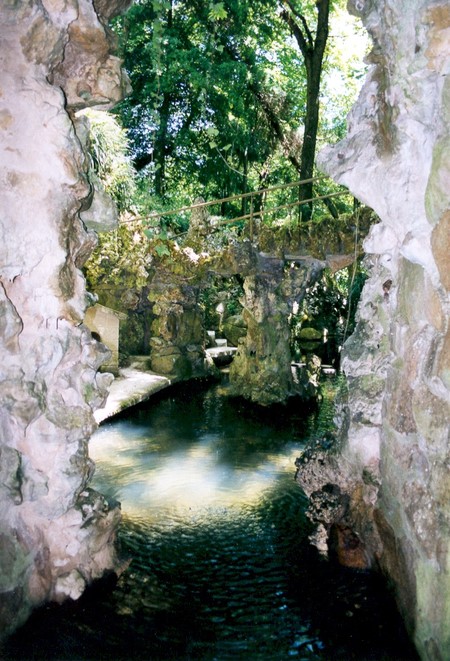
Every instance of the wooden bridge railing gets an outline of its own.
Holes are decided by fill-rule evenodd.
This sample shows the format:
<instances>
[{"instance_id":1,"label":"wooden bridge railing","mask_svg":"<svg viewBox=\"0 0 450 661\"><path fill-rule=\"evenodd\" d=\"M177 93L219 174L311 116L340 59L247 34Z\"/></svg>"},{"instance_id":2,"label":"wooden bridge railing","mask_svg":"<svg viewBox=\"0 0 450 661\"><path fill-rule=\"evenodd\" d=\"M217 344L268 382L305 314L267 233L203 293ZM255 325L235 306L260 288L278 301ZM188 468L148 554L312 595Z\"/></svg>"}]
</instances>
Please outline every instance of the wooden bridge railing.
<instances>
[{"instance_id":1,"label":"wooden bridge railing","mask_svg":"<svg viewBox=\"0 0 450 661\"><path fill-rule=\"evenodd\" d=\"M145 216L139 216L121 222L133 222L138 220L157 221L158 219L217 206L222 206L226 203L249 200L249 212L230 218L225 218L218 224L221 226L249 220L249 229L250 237L253 237L255 219L273 215L281 211L289 211L307 204L317 202L325 202L333 198L345 195L352 196L344 186L341 190L323 195L319 195L306 199L301 199L300 195L295 201L282 203L275 206L266 206L267 196L272 193L296 188L300 189L301 185L329 179L323 175L312 178L278 185L254 191L233 195L210 201L199 202L174 209L163 211L153 212ZM259 208L255 208L255 201L259 198Z\"/></svg>"}]
</instances>

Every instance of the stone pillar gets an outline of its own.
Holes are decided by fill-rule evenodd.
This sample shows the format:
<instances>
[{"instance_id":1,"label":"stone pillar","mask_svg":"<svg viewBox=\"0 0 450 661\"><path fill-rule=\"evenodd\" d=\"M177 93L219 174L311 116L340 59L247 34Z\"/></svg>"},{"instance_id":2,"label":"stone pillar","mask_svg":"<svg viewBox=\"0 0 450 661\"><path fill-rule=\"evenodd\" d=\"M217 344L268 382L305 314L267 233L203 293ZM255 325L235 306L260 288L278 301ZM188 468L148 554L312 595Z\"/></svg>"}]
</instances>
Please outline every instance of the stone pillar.
<instances>
[{"instance_id":1,"label":"stone pillar","mask_svg":"<svg viewBox=\"0 0 450 661\"><path fill-rule=\"evenodd\" d=\"M203 315L198 302L199 287L187 284L168 271L164 271L162 280L154 278L150 287L149 299L153 304L153 312L154 318L151 328L152 336L150 340L150 347L151 369L157 373L182 379L206 375L205 348L205 331L203 325Z\"/></svg>"},{"instance_id":2,"label":"stone pillar","mask_svg":"<svg viewBox=\"0 0 450 661\"><path fill-rule=\"evenodd\" d=\"M206 244L211 231L211 226L208 207L204 206L200 206L191 210L191 215L188 232L186 238L186 245L190 246L195 250L200 251L206 249L207 245ZM204 198L199 197L194 200L194 205L201 205L205 203Z\"/></svg>"},{"instance_id":3,"label":"stone pillar","mask_svg":"<svg viewBox=\"0 0 450 661\"><path fill-rule=\"evenodd\" d=\"M110 377L96 372L104 359L83 323L86 295L81 267L95 243L95 237L85 229L78 212L89 205L90 189L85 174L84 156L69 113L88 104L110 104L122 95L119 60L110 56L107 35L91 0L5 0L0 7L0 80L1 206L0 341L2 354L0 380L0 635L5 635L24 620L32 608L46 600L62 601L68 597L78 598L87 583L115 566L113 542L119 511L88 486L94 468L88 454L88 441L95 424L92 411L103 402ZM118 4L112 1L106 10L110 15Z\"/></svg>"},{"instance_id":4,"label":"stone pillar","mask_svg":"<svg viewBox=\"0 0 450 661\"><path fill-rule=\"evenodd\" d=\"M360 523L369 545L376 550L380 564L394 582L399 604L423 660L450 659L450 486L449 421L450 377L449 306L450 78L450 6L447 0L350 0L349 7L362 18L373 39L370 72L350 117L347 139L321 153L322 167L378 213L382 223L374 226L364 244L372 274L363 291L356 331L346 344L342 364L348 380L348 433L337 466L348 466L350 480L365 511L365 522Z\"/></svg>"},{"instance_id":5,"label":"stone pillar","mask_svg":"<svg viewBox=\"0 0 450 661\"><path fill-rule=\"evenodd\" d=\"M258 269L257 273L247 276L244 281L244 296L241 302L243 306L242 315L248 331L239 345L238 352L230 367L230 383L235 393L253 402L263 405L268 405L279 402L284 402L293 391L293 381L291 367L290 340L290 332L288 319L289 311L288 303L279 294L284 272L284 261L274 258L265 260L265 268Z\"/></svg>"},{"instance_id":6,"label":"stone pillar","mask_svg":"<svg viewBox=\"0 0 450 661\"><path fill-rule=\"evenodd\" d=\"M257 260L257 264L245 278L242 315L247 327L247 333L239 345L239 350L230 367L230 384L236 394L264 406L276 403L284 403L290 396L297 395L309 398L316 390L312 384L306 385L303 380L294 379L291 366L291 358L289 316L294 302L301 303L308 288L317 281L323 271L324 263L308 257L286 264L284 259L264 255L260 253Z\"/></svg>"}]
</instances>

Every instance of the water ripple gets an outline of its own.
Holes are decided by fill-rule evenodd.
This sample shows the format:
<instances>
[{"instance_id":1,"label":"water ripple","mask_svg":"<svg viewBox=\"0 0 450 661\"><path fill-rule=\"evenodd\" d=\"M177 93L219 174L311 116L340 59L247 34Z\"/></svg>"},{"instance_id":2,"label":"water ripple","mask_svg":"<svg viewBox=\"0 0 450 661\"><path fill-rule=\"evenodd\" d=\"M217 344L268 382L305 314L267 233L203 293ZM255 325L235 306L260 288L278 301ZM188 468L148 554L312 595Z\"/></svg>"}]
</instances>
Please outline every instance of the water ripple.
<instances>
[{"instance_id":1,"label":"water ripple","mask_svg":"<svg viewBox=\"0 0 450 661\"><path fill-rule=\"evenodd\" d=\"M119 536L121 552L133 561L115 585L99 583L76 603L39 611L11 643L4 658L57 661L149 661L280 661L291 658L307 661L382 661L411 661L413 657L399 632L399 620L379 579L342 573L321 560L306 542L310 528L305 516L305 497L294 481L294 461L309 435L328 431L332 418L331 396L319 414L306 415L300 410L278 409L276 416L230 399L222 387L206 391L187 386L135 410L129 417L103 425L91 440L91 453L97 465L95 487L122 502L123 520Z\"/></svg>"}]
</instances>

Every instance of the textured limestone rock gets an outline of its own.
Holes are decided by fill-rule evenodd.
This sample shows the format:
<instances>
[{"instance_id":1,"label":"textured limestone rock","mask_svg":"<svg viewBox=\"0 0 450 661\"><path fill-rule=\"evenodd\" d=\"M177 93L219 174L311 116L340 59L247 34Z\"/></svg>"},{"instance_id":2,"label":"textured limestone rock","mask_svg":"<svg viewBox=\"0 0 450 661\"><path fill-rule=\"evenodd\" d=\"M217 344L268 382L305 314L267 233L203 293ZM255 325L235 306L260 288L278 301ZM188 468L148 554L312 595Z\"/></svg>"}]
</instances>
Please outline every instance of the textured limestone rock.
<instances>
[{"instance_id":1,"label":"textured limestone rock","mask_svg":"<svg viewBox=\"0 0 450 661\"><path fill-rule=\"evenodd\" d=\"M223 337L227 339L229 346L237 346L240 340L245 336L247 332L247 328L244 320L242 314L236 314L225 318L222 325L222 331Z\"/></svg>"},{"instance_id":2,"label":"textured limestone rock","mask_svg":"<svg viewBox=\"0 0 450 661\"><path fill-rule=\"evenodd\" d=\"M91 234L94 238L92 242L92 247L96 247L97 239L95 232L104 232L109 231L117 227L118 223L118 212L117 207L114 201L106 192L94 169L91 158L88 155L87 174L90 185L90 195L82 201L82 205L80 211L80 217L83 223L88 230L94 230ZM88 154L90 145L91 135L91 127L89 117L82 112L78 112L72 118L78 140L79 140L84 151Z\"/></svg>"},{"instance_id":3,"label":"textured limestone rock","mask_svg":"<svg viewBox=\"0 0 450 661\"><path fill-rule=\"evenodd\" d=\"M111 33L107 31L99 19L94 6L91 2L78 2L71 6L77 11L75 20L70 21L66 26L66 42L64 50L64 56L53 69L51 77L51 83L63 87L68 109L78 110L82 108L100 105L104 108L109 108L121 99L128 89L127 79L123 76L120 60L110 53L111 45ZM104 3L98 3L97 7L103 8ZM52 4L62 4L57 2Z\"/></svg>"},{"instance_id":4,"label":"textured limestone rock","mask_svg":"<svg viewBox=\"0 0 450 661\"><path fill-rule=\"evenodd\" d=\"M243 310L242 314L247 332L238 344L239 350L230 368L230 384L236 394L262 405L284 402L291 396L297 395L306 399L317 396L318 387L317 370L311 365L300 373L299 367L293 374L291 361L289 318L294 302L301 303L308 288L318 280L325 267L337 270L353 262L361 240L367 234L369 227L375 220L373 212L362 208L361 213L338 224L332 219L321 224L319 228L300 228L294 237L288 232L261 227L253 242L249 240L229 242L214 260L213 270L223 275L239 274L244 280Z\"/></svg>"},{"instance_id":5,"label":"textured limestone rock","mask_svg":"<svg viewBox=\"0 0 450 661\"><path fill-rule=\"evenodd\" d=\"M159 374L168 375L182 379L206 375L209 369L206 361L205 344L205 332L203 322L203 313L199 303L199 292L206 283L205 273L202 264L203 258L198 255L189 247L183 250L177 249L171 254L163 257L158 261L155 257L155 267L149 288L148 298L152 304L153 321L151 325L150 352L151 369Z\"/></svg>"},{"instance_id":6,"label":"textured limestone rock","mask_svg":"<svg viewBox=\"0 0 450 661\"><path fill-rule=\"evenodd\" d=\"M239 275L244 281L242 323L238 328L224 320L222 333L234 344L240 345L230 369L230 384L235 394L262 405L284 402L291 396L298 395L307 399L317 396L318 387L317 370L312 364L300 374L300 367L293 373L291 363L289 316L294 302L301 303L306 293L306 289L316 282L326 266L336 270L353 262L360 243L374 219L374 213L366 208L339 223L332 220L321 224L319 228L300 228L296 236L261 228L257 236L230 239L229 230L222 234L203 205L192 213L190 228L186 240L187 250L195 250L198 257L209 263L209 271L222 276ZM153 307L160 320L154 323L154 336L151 341L153 369L167 374L174 373L175 365L186 366L185 353L180 338L175 339L174 331L184 323L182 306L177 309L164 304ZM164 283L173 279L168 272L157 286L162 294L152 293L156 300L166 298ZM201 272L192 275L199 286L201 280ZM165 265L175 275L174 266ZM179 300L183 302L184 294L178 293ZM200 206L204 200L198 198L197 202Z\"/></svg>"},{"instance_id":7,"label":"textured limestone rock","mask_svg":"<svg viewBox=\"0 0 450 661\"><path fill-rule=\"evenodd\" d=\"M77 598L87 583L115 565L115 552L112 542L119 515L117 504L111 505L87 487L94 468L88 454L88 439L95 426L93 411L103 402L110 377L97 372L104 357L82 322L86 303L86 291L80 269L96 241L81 222L78 211L88 206L90 187L86 175L85 158L68 111L96 101L106 105L120 98L119 63L109 55L109 37L89 0L6 0L0 7L0 176L1 198L0 341L2 356L0 371L0 636L8 633L28 615L32 607L49 599ZM88 89L90 85L89 100L81 94Z\"/></svg>"},{"instance_id":8,"label":"textured limestone rock","mask_svg":"<svg viewBox=\"0 0 450 661\"><path fill-rule=\"evenodd\" d=\"M373 226L364 244L371 275L364 288L356 331L345 345L342 366L348 378L348 395L341 408L343 443L340 456L324 459L326 483L335 482L349 495L353 521L395 584L400 606L422 659L450 659L450 554L449 387L449 290L450 92L450 4L445 0L350 0L349 7L361 16L373 39L372 66L359 98L350 115L347 139L321 153L322 167L378 213L382 223ZM316 486L320 489L320 474Z\"/></svg>"},{"instance_id":9,"label":"textured limestone rock","mask_svg":"<svg viewBox=\"0 0 450 661\"><path fill-rule=\"evenodd\" d=\"M244 284L243 311L242 315L248 331L239 344L239 350L230 368L230 383L234 392L256 403L263 405L285 402L290 396L312 394L317 390L310 381L311 388L306 387L301 378L294 378L291 366L289 315L294 302L301 302L307 290L320 276L324 267L323 262L309 258L285 263L284 259L257 253L254 261L255 266L245 277Z\"/></svg>"},{"instance_id":10,"label":"textured limestone rock","mask_svg":"<svg viewBox=\"0 0 450 661\"><path fill-rule=\"evenodd\" d=\"M151 350L151 369L159 374L176 376L180 378L187 378L205 375L205 362L203 317L202 312L198 304L198 289L190 285L181 283L177 284L165 281L161 283L153 282L149 293L150 300L154 303L153 308L154 319L151 327L153 335L150 340Z\"/></svg>"},{"instance_id":11,"label":"textured limestone rock","mask_svg":"<svg viewBox=\"0 0 450 661\"><path fill-rule=\"evenodd\" d=\"M242 315L247 327L247 333L240 344L238 352L230 368L230 383L234 392L256 403L266 405L286 400L293 391L293 383L291 371L290 338L288 319L289 310L287 302L278 294L284 275L284 262L278 258L264 259L254 275L248 275L244 281L243 311Z\"/></svg>"}]
</instances>

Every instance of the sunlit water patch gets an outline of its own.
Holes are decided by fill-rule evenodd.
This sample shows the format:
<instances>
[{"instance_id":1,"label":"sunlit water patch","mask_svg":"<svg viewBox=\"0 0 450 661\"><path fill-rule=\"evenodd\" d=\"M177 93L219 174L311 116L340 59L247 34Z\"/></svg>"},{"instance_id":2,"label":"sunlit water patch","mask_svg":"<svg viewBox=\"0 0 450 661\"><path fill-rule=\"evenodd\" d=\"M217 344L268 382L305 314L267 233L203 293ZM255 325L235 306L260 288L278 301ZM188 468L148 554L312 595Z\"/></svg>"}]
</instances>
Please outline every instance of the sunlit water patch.
<instances>
[{"instance_id":1,"label":"sunlit water patch","mask_svg":"<svg viewBox=\"0 0 450 661\"><path fill-rule=\"evenodd\" d=\"M91 440L91 453L97 465L94 487L122 503L123 523L120 532L121 553L132 561L117 583L110 581L98 585L75 604L43 608L11 642L5 658L78 660L83 661L132 659L225 661L235 659L274 661L285 659L411 661L414 657L389 596L377 575L357 574L330 566L308 544L309 525L305 517L305 498L294 479L295 461L308 436L325 434L331 426L333 389L330 384L321 411L310 413L301 406L264 411L228 397L224 385L207 389L188 383L101 427Z\"/></svg>"}]
</instances>

